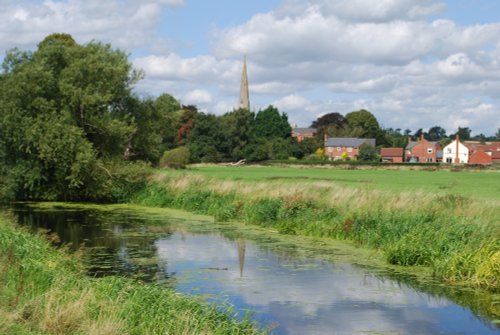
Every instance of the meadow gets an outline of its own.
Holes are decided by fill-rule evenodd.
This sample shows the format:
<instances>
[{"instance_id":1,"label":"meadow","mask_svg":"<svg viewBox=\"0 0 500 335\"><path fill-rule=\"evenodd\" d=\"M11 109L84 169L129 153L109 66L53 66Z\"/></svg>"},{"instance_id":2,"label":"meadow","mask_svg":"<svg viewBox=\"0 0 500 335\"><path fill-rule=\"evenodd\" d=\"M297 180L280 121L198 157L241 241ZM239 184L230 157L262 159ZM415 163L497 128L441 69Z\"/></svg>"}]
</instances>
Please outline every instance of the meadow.
<instances>
[{"instance_id":1,"label":"meadow","mask_svg":"<svg viewBox=\"0 0 500 335\"><path fill-rule=\"evenodd\" d=\"M153 174L147 187L133 198L132 202L147 206L179 208L196 213L212 215L219 221L238 221L243 223L259 225L285 234L309 236L351 241L357 245L378 250L383 252L388 263L406 266L428 266L436 278L450 284L482 288L498 293L500 288L500 223L499 174L495 172L476 172L376 170L352 170L286 167L242 167L196 166L183 171L161 170ZM441 186L451 184L448 188Z\"/></svg>"},{"instance_id":2,"label":"meadow","mask_svg":"<svg viewBox=\"0 0 500 335\"><path fill-rule=\"evenodd\" d=\"M237 320L229 309L216 308L192 297L183 296L172 289L113 276L99 279L90 278L84 274L82 262L73 254L53 248L46 236L32 234L14 224L11 217L1 213L0 218L0 302L0 334L21 334L25 335L62 334L112 335L135 334L170 334L174 335L201 334L264 334L249 319Z\"/></svg>"},{"instance_id":3,"label":"meadow","mask_svg":"<svg viewBox=\"0 0 500 335\"><path fill-rule=\"evenodd\" d=\"M354 167L349 169L341 168L319 167L276 166L239 166L195 165L185 170L162 170L167 173L172 174L192 173L215 179L255 182L278 181L287 181L292 183L301 182L320 182L331 185L348 186L365 189L395 192L404 192L413 191L421 193L430 192L436 194L453 194L459 196L484 198L500 200L500 170L470 171L456 171L448 169L437 170L433 167L427 167L423 169L414 168L378 168Z\"/></svg>"}]
</instances>

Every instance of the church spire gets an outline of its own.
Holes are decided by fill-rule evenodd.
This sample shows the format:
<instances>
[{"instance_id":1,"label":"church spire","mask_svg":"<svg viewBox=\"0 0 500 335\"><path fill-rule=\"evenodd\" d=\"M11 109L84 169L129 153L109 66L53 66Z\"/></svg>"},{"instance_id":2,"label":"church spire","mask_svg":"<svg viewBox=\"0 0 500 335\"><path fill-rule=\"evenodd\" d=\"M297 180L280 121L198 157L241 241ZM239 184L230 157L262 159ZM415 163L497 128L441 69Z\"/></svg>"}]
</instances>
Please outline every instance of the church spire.
<instances>
[{"instance_id":1,"label":"church spire","mask_svg":"<svg viewBox=\"0 0 500 335\"><path fill-rule=\"evenodd\" d=\"M247 72L246 60L246 56L245 55L242 74L240 88L240 99L239 108L243 109L250 110L249 90Z\"/></svg>"}]
</instances>

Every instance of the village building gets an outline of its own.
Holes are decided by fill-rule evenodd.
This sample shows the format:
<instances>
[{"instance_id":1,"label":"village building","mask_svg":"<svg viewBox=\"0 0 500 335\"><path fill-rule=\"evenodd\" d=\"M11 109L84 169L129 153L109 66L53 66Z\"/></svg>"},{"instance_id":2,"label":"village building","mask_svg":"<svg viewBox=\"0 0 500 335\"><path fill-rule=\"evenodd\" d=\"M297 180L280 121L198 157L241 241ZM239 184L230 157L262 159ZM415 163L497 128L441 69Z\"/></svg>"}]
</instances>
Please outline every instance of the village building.
<instances>
[{"instance_id":1,"label":"village building","mask_svg":"<svg viewBox=\"0 0 500 335\"><path fill-rule=\"evenodd\" d=\"M500 162L500 142L489 142L482 144L478 142L460 142L458 135L454 141L453 141L443 149L444 153L444 162L451 164L471 164L490 165L496 162Z\"/></svg>"},{"instance_id":2,"label":"village building","mask_svg":"<svg viewBox=\"0 0 500 335\"><path fill-rule=\"evenodd\" d=\"M315 137L317 133L317 129L313 128L301 128L293 127L292 129L291 136L295 138L299 142L300 142L307 138L313 138Z\"/></svg>"},{"instance_id":3,"label":"village building","mask_svg":"<svg viewBox=\"0 0 500 335\"><path fill-rule=\"evenodd\" d=\"M467 164L469 161L470 150L469 146L460 142L458 134L454 140L443 148L443 162L450 164Z\"/></svg>"},{"instance_id":4,"label":"village building","mask_svg":"<svg viewBox=\"0 0 500 335\"><path fill-rule=\"evenodd\" d=\"M403 148L382 148L380 152L380 154L382 162L387 163L403 163Z\"/></svg>"},{"instance_id":5,"label":"village building","mask_svg":"<svg viewBox=\"0 0 500 335\"><path fill-rule=\"evenodd\" d=\"M492 163L492 157L482 150L478 150L471 154L469 159L468 164L479 165L491 165Z\"/></svg>"},{"instance_id":6,"label":"village building","mask_svg":"<svg viewBox=\"0 0 500 335\"><path fill-rule=\"evenodd\" d=\"M443 152L438 142L428 141L422 136L420 140L416 142L410 138L406 147L405 152L406 162L413 163L434 163L441 162L443 158Z\"/></svg>"},{"instance_id":7,"label":"village building","mask_svg":"<svg viewBox=\"0 0 500 335\"><path fill-rule=\"evenodd\" d=\"M342 159L344 157L355 160L359 153L359 149L361 145L365 143L371 146L375 147L376 143L375 139L348 138L334 137L329 138L325 135L325 154L329 159L338 160Z\"/></svg>"}]
</instances>

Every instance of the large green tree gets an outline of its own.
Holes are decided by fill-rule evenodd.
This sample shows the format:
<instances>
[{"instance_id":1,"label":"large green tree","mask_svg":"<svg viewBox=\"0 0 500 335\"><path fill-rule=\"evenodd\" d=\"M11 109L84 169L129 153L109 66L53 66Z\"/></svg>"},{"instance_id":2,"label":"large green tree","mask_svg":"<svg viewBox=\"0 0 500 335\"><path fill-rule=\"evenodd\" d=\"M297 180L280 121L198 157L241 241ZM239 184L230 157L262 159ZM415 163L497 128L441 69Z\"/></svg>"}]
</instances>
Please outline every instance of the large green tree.
<instances>
[{"instance_id":1,"label":"large green tree","mask_svg":"<svg viewBox=\"0 0 500 335\"><path fill-rule=\"evenodd\" d=\"M130 96L131 86L141 75L134 71L124 52L112 49L109 45L93 42L83 45L77 44L69 34L53 34L44 39L32 54L13 50L5 57L0 83L0 186L3 199L45 199L49 200L102 199L107 197L105 187L110 186L117 166L111 160L123 157L130 135L137 129L127 107Z\"/></svg>"},{"instance_id":2,"label":"large green tree","mask_svg":"<svg viewBox=\"0 0 500 335\"><path fill-rule=\"evenodd\" d=\"M245 158L247 158L245 153L250 142L254 140L252 137L252 129L254 125L255 115L246 109L240 109L242 108L229 112L222 116L221 120L221 124L228 142L229 150L228 155L230 160L239 160Z\"/></svg>"},{"instance_id":3,"label":"large green tree","mask_svg":"<svg viewBox=\"0 0 500 335\"><path fill-rule=\"evenodd\" d=\"M348 113L345 117L347 121L348 129L352 137L353 136L363 138L375 138L378 144L383 144L385 141L384 135L382 129L381 129L377 120L373 114L367 110L361 109L361 110Z\"/></svg>"},{"instance_id":4,"label":"large green tree","mask_svg":"<svg viewBox=\"0 0 500 335\"><path fill-rule=\"evenodd\" d=\"M253 130L253 136L258 137L269 139L280 138L287 138L291 136L291 127L288 121L288 116L284 113L280 113L278 109L271 105L265 109L260 111L256 114L255 119Z\"/></svg>"}]
</instances>

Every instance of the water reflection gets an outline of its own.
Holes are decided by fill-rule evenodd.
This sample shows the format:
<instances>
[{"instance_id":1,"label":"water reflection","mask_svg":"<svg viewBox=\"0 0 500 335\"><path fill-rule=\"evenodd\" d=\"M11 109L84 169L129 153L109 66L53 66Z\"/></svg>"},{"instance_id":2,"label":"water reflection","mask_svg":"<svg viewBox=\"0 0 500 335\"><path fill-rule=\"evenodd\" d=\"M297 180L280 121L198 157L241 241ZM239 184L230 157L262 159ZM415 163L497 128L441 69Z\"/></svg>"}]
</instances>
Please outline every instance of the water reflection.
<instances>
[{"instance_id":1,"label":"water reflection","mask_svg":"<svg viewBox=\"0 0 500 335\"><path fill-rule=\"evenodd\" d=\"M118 210L108 211L84 210L36 211L25 207L17 209L21 219L34 227L42 227L57 232L63 242L70 243L74 249L83 244L88 248L89 271L92 275L121 274L147 281L163 282L184 293L205 295L209 301L228 301L240 311L253 310L255 319L267 325L276 323L275 334L352 334L356 333L437 334L492 334L499 333L489 323L481 321L468 309L457 305L441 294L428 294L415 289L410 279L395 275L391 278L377 270L343 262L330 262L315 256L314 249L306 250L295 245L279 242L267 236L249 239L233 226L221 230L210 224L160 216L138 215L136 211Z\"/></svg>"}]
</instances>

